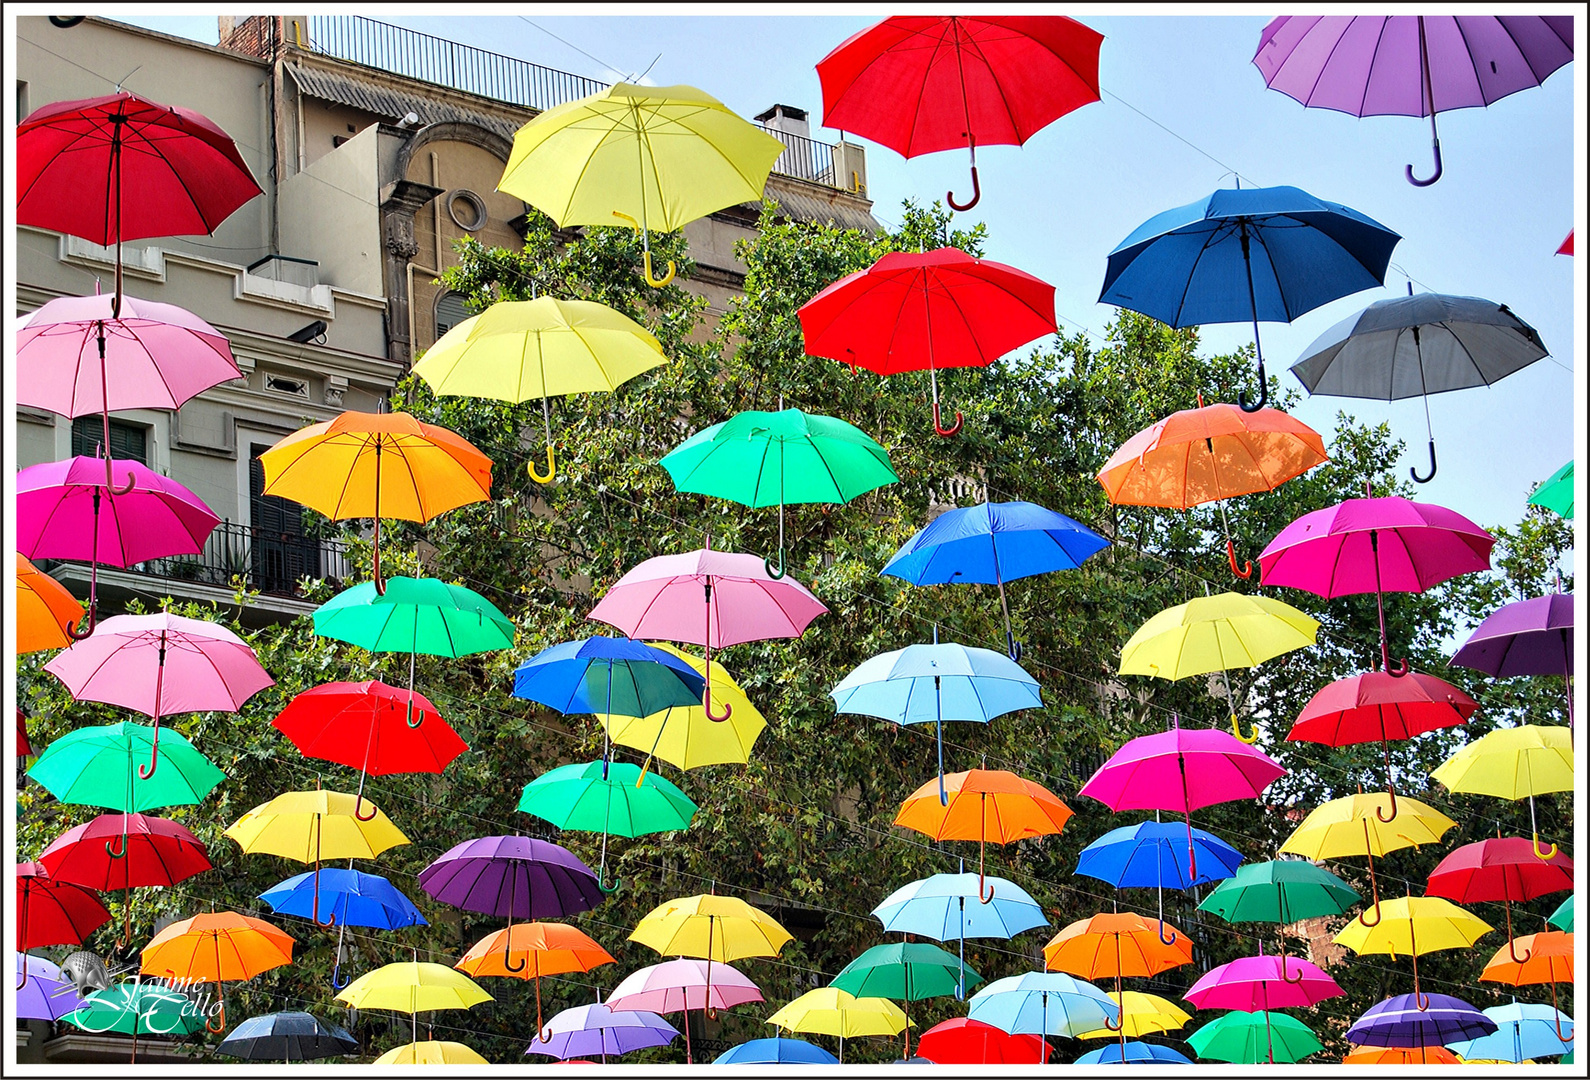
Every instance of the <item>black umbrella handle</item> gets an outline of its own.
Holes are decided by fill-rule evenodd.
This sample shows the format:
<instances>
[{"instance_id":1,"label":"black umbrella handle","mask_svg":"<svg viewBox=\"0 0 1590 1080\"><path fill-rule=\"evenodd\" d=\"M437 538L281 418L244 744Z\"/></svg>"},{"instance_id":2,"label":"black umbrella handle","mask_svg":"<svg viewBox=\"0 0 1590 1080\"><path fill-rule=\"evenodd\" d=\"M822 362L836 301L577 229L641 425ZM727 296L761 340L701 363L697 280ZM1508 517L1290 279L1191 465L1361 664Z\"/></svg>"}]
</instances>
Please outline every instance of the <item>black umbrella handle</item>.
<instances>
[{"instance_id":1,"label":"black umbrella handle","mask_svg":"<svg viewBox=\"0 0 1590 1080\"><path fill-rule=\"evenodd\" d=\"M1417 483L1423 484L1431 481L1437 473L1437 460L1435 444L1433 438L1428 442L1429 454L1429 472L1421 476L1416 468L1410 467L1409 471L1412 479Z\"/></svg>"}]
</instances>

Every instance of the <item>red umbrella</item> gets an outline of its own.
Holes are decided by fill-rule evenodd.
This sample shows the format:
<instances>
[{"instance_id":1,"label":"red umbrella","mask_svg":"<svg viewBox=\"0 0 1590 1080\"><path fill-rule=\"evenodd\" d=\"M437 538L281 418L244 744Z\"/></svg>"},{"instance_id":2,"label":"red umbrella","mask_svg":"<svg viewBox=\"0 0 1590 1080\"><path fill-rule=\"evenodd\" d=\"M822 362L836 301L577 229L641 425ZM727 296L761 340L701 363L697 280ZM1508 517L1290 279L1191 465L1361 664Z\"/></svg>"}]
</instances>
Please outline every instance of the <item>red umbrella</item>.
<instances>
[{"instance_id":1,"label":"red umbrella","mask_svg":"<svg viewBox=\"0 0 1590 1080\"><path fill-rule=\"evenodd\" d=\"M16 712L16 752L19 759L32 756L33 751L27 735L24 715L19 707Z\"/></svg>"},{"instance_id":2,"label":"red umbrella","mask_svg":"<svg viewBox=\"0 0 1590 1080\"><path fill-rule=\"evenodd\" d=\"M1574 254L1574 246L1573 242L1574 232L1571 228L1569 233L1557 250L1556 254L1571 256Z\"/></svg>"},{"instance_id":3,"label":"red umbrella","mask_svg":"<svg viewBox=\"0 0 1590 1080\"><path fill-rule=\"evenodd\" d=\"M941 425L936 373L938 367L987 366L1006 353L1041 336L1058 332L1054 312L1055 288L1022 270L946 247L923 253L896 252L884 256L871 266L831 284L798 309L806 354L831 358L884 375L927 369L930 373L935 428L941 436L951 436L962 426L960 412L949 429Z\"/></svg>"},{"instance_id":4,"label":"red umbrella","mask_svg":"<svg viewBox=\"0 0 1590 1080\"><path fill-rule=\"evenodd\" d=\"M1400 677L1376 670L1333 682L1318 691L1303 709L1287 736L1287 741L1307 741L1335 747L1381 740L1386 763L1391 816L1378 816L1387 823L1396 816L1395 791L1391 776L1388 740L1404 740L1435 729L1463 724L1478 708L1477 703L1460 689L1436 677L1416 672Z\"/></svg>"},{"instance_id":5,"label":"red umbrella","mask_svg":"<svg viewBox=\"0 0 1590 1080\"><path fill-rule=\"evenodd\" d=\"M853 35L816 65L823 92L824 126L854 132L898 151L906 157L965 146L971 151L972 199L962 205L947 193L948 205L960 212L974 207L980 196L974 148L979 144L1021 145L1040 129L1078 107L1099 100L1098 67L1102 35L1075 20L1059 16L935 16L895 16Z\"/></svg>"},{"instance_id":6,"label":"red umbrella","mask_svg":"<svg viewBox=\"0 0 1590 1080\"><path fill-rule=\"evenodd\" d=\"M1429 877L1425 895L1445 898L1461 904L1483 901L1502 901L1506 909L1508 945L1514 963L1527 962L1530 953L1518 957L1511 927L1510 902L1527 901L1553 892L1570 891L1574 888L1572 860L1560 852L1543 861L1531 840L1520 837L1498 837L1459 847L1444 858Z\"/></svg>"},{"instance_id":7,"label":"red umbrella","mask_svg":"<svg viewBox=\"0 0 1590 1080\"><path fill-rule=\"evenodd\" d=\"M45 868L38 862L18 862L16 866L17 910L17 934L16 947L19 952L32 948L61 944L80 944L95 930L109 921L110 915L92 890L80 886L51 880ZM28 979L24 964L23 983Z\"/></svg>"},{"instance_id":8,"label":"red umbrella","mask_svg":"<svg viewBox=\"0 0 1590 1080\"><path fill-rule=\"evenodd\" d=\"M373 820L376 810L368 818L358 812L366 774L441 773L452 760L469 748L428 699L416 692L394 687L377 680L359 683L339 682L324 684L298 694L272 722L305 755L360 769L362 779L356 796L355 815L359 820Z\"/></svg>"},{"instance_id":9,"label":"red umbrella","mask_svg":"<svg viewBox=\"0 0 1590 1080\"><path fill-rule=\"evenodd\" d=\"M965 1017L956 1017L936 1025L921 1035L917 1049L918 1055L936 1064L1010 1064L1033 1065L1043 1061L1044 1039L1033 1034L1010 1034L992 1025Z\"/></svg>"}]
</instances>

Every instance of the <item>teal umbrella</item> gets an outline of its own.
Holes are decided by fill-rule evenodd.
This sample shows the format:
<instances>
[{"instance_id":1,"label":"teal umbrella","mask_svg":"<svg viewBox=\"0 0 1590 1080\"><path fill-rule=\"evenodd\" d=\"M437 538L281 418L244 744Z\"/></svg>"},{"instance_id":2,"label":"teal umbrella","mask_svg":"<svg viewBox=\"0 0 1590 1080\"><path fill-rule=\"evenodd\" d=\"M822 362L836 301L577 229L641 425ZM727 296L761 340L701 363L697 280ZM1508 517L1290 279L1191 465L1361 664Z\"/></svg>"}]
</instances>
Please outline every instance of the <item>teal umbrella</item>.
<instances>
[{"instance_id":1,"label":"teal umbrella","mask_svg":"<svg viewBox=\"0 0 1590 1080\"><path fill-rule=\"evenodd\" d=\"M1323 1045L1306 1025L1287 1014L1269 1011L1246 1012L1232 1011L1201 1027L1185 1039L1201 1058L1236 1063L1282 1062L1293 1063L1322 1050Z\"/></svg>"},{"instance_id":2,"label":"teal umbrella","mask_svg":"<svg viewBox=\"0 0 1590 1080\"><path fill-rule=\"evenodd\" d=\"M132 1035L132 1061L136 1062L137 1035L141 1034L168 1035L188 1035L204 1027L206 1019L197 1003L187 996L156 984L138 981L119 983L87 995L82 1006L60 1019L91 1033L115 1032Z\"/></svg>"},{"instance_id":3,"label":"teal umbrella","mask_svg":"<svg viewBox=\"0 0 1590 1080\"><path fill-rule=\"evenodd\" d=\"M1199 910L1213 912L1229 922L1271 922L1285 926L1303 919L1339 915L1360 901L1359 895L1340 878L1306 860L1289 859L1245 864L1211 891L1198 906ZM1303 975L1299 969L1299 980L1291 980L1285 966L1285 940L1282 936L1282 976L1289 982L1301 981Z\"/></svg>"},{"instance_id":4,"label":"teal umbrella","mask_svg":"<svg viewBox=\"0 0 1590 1080\"><path fill-rule=\"evenodd\" d=\"M525 786L517 810L539 817L562 829L602 833L602 855L597 877L604 891L616 891L622 882L605 885L606 848L608 834L629 837L687 829L698 807L672 782L650 772L643 774L637 765L601 759L587 763L572 763L548 771Z\"/></svg>"},{"instance_id":5,"label":"teal umbrella","mask_svg":"<svg viewBox=\"0 0 1590 1080\"><path fill-rule=\"evenodd\" d=\"M908 1010L911 1001L940 996L956 996L959 991L984 981L981 976L969 968L963 968L959 958L934 944L905 942L874 946L850 962L828 985L858 997L879 997L904 1001ZM910 1056L908 1019L906 1030L905 1056Z\"/></svg>"},{"instance_id":6,"label":"teal umbrella","mask_svg":"<svg viewBox=\"0 0 1590 1080\"><path fill-rule=\"evenodd\" d=\"M167 729L156 750L153 728L129 721L109 725L76 729L51 743L26 773L62 803L101 807L132 814L167 806L197 804L227 776L175 730ZM157 751L162 766L143 779L136 764L147 762Z\"/></svg>"},{"instance_id":7,"label":"teal umbrella","mask_svg":"<svg viewBox=\"0 0 1590 1080\"><path fill-rule=\"evenodd\" d=\"M781 578L785 571L784 520L783 507L787 504L818 503L840 504L898 479L884 448L859 429L841 419L782 408L776 412L748 410L696 433L660 460L678 490L724 498L752 508L779 506L779 565L775 568L769 561L765 566L770 577Z\"/></svg>"},{"instance_id":8,"label":"teal umbrella","mask_svg":"<svg viewBox=\"0 0 1590 1080\"><path fill-rule=\"evenodd\" d=\"M1574 926L1574 898L1571 894L1547 919L1548 924L1557 927L1566 932L1572 933Z\"/></svg>"},{"instance_id":9,"label":"teal umbrella","mask_svg":"<svg viewBox=\"0 0 1590 1080\"><path fill-rule=\"evenodd\" d=\"M1571 460L1545 481L1529 500L1530 505L1537 505L1551 510L1567 520L1572 520L1574 511L1574 464Z\"/></svg>"}]
</instances>

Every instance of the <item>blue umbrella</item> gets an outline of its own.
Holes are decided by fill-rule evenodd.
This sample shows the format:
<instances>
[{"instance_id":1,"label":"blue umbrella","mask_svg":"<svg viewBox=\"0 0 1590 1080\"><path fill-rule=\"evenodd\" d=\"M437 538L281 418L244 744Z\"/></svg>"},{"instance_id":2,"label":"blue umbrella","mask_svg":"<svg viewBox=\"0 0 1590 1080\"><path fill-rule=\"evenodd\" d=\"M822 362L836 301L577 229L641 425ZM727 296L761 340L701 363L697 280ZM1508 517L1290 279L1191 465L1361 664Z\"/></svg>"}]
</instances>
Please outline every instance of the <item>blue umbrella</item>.
<instances>
[{"instance_id":1,"label":"blue umbrella","mask_svg":"<svg viewBox=\"0 0 1590 1080\"><path fill-rule=\"evenodd\" d=\"M1019 661L1021 652L1012 635L1004 582L1057 570L1076 569L1089 557L1110 544L1108 540L1070 518L1029 502L988 503L945 511L900 547L881 572L920 585L954 582L998 585L1007 640L1007 649L1012 660Z\"/></svg>"},{"instance_id":2,"label":"blue umbrella","mask_svg":"<svg viewBox=\"0 0 1590 1080\"><path fill-rule=\"evenodd\" d=\"M340 978L340 965L343 955L343 936L348 925L388 930L429 924L415 905L385 878L349 869L323 868L289 878L258 896L277 913L318 920L315 911L316 875L319 875L319 911L330 911L330 920L320 925L339 925L337 953L332 976L333 988L342 989L351 979Z\"/></svg>"},{"instance_id":3,"label":"blue umbrella","mask_svg":"<svg viewBox=\"0 0 1590 1080\"><path fill-rule=\"evenodd\" d=\"M1465 1059L1491 1059L1518 1063L1528 1059L1566 1054L1572 1051L1573 1027L1572 1019L1548 1004L1514 1003L1485 1009L1483 1013L1499 1026L1494 1033L1465 1041L1448 1043L1446 1047Z\"/></svg>"},{"instance_id":4,"label":"blue umbrella","mask_svg":"<svg viewBox=\"0 0 1590 1080\"><path fill-rule=\"evenodd\" d=\"M1184 890L1191 886L1232 877L1244 858L1238 851L1207 831L1193 828L1190 846L1182 826L1145 821L1137 825L1114 829L1088 845L1080 854L1076 874L1094 877L1119 888L1138 887L1159 889L1160 938L1169 944L1175 939L1166 940L1163 916L1163 887ZM1189 847L1196 849L1196 861L1189 864ZM1202 869L1196 876L1192 874L1192 865Z\"/></svg>"},{"instance_id":5,"label":"blue umbrella","mask_svg":"<svg viewBox=\"0 0 1590 1080\"><path fill-rule=\"evenodd\" d=\"M968 1017L991 1025L1010 1034L1025 1034L1070 1036L1107 1027L1117 1031L1121 1022L1120 1006L1103 991L1090 983L1059 972L1031 972L990 982L970 998ZM1042 1063L1047 1064L1047 1043L1045 1039Z\"/></svg>"},{"instance_id":6,"label":"blue umbrella","mask_svg":"<svg viewBox=\"0 0 1590 1080\"><path fill-rule=\"evenodd\" d=\"M1174 327L1253 320L1261 396L1252 406L1239 394L1243 410L1256 411L1267 402L1267 383L1257 327L1260 321L1288 321L1335 299L1382 285L1393 248L1402 237L1370 218L1343 205L1321 200L1295 187L1218 190L1203 200L1160 213L1142 224L1110 253L1099 301L1138 311Z\"/></svg>"},{"instance_id":7,"label":"blue umbrella","mask_svg":"<svg viewBox=\"0 0 1590 1080\"><path fill-rule=\"evenodd\" d=\"M1088 1052L1077 1058L1074 1064L1114 1064L1161 1063L1194 1064L1194 1062L1170 1047L1138 1041L1128 1041L1123 1047L1115 1042L1100 1049Z\"/></svg>"},{"instance_id":8,"label":"blue umbrella","mask_svg":"<svg viewBox=\"0 0 1590 1080\"><path fill-rule=\"evenodd\" d=\"M788 1038L762 1038L751 1040L733 1047L715 1059L714 1064L814 1064L829 1065L838 1064L838 1058L827 1050L803 1040Z\"/></svg>"},{"instance_id":9,"label":"blue umbrella","mask_svg":"<svg viewBox=\"0 0 1590 1080\"><path fill-rule=\"evenodd\" d=\"M1002 878L990 877L986 880L995 886L995 898L986 904L978 903L979 879L975 873L937 874L900 887L873 910L887 932L922 935L940 941L985 938L1008 939L1024 931L1048 924L1040 906L1019 885ZM963 976L956 998L964 998L965 984ZM964 969L964 943L959 954Z\"/></svg>"},{"instance_id":10,"label":"blue umbrella","mask_svg":"<svg viewBox=\"0 0 1590 1080\"><path fill-rule=\"evenodd\" d=\"M1015 710L1043 707L1039 684L1011 659L992 650L937 643L935 630L935 643L910 646L873 657L852 670L830 693L839 712L869 715L901 724L936 722L941 806L948 803L944 787L942 724L945 720L988 723L993 718Z\"/></svg>"}]
</instances>

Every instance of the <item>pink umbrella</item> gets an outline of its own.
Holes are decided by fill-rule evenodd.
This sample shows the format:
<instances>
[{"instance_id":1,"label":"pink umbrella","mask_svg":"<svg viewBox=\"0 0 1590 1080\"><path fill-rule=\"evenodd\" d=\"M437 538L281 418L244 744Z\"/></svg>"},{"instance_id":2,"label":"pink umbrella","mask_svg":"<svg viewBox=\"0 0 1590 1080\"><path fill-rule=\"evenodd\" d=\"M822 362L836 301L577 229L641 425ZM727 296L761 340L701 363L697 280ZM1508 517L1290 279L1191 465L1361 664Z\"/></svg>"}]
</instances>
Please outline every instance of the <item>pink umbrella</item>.
<instances>
[{"instance_id":1,"label":"pink umbrella","mask_svg":"<svg viewBox=\"0 0 1590 1080\"><path fill-rule=\"evenodd\" d=\"M764 560L756 555L705 550L651 558L626 572L589 614L587 618L612 624L632 638L704 645L710 670L712 649L756 640L799 637L811 620L829 610L808 590L791 577L774 579L766 572ZM721 717L711 711L709 679L703 692L703 705L710 720L724 722L732 715L732 707L726 705Z\"/></svg>"},{"instance_id":2,"label":"pink umbrella","mask_svg":"<svg viewBox=\"0 0 1590 1080\"><path fill-rule=\"evenodd\" d=\"M1409 671L1406 661L1390 661L1383 602L1383 592L1419 592L1461 574L1488 570L1493 538L1488 532L1460 514L1439 505L1419 503L1400 497L1352 499L1302 516L1283 529L1260 554L1261 584L1288 586L1329 598L1374 592L1377 598L1383 669L1400 678Z\"/></svg>"},{"instance_id":3,"label":"pink umbrella","mask_svg":"<svg viewBox=\"0 0 1590 1080\"><path fill-rule=\"evenodd\" d=\"M1322 1000L1346 994L1335 981L1315 964L1295 958L1293 962L1301 969L1296 979L1287 977L1284 957L1264 956L1261 951L1259 956L1241 958L1212 969L1201 977L1183 998L1199 1008L1231 1009L1247 1012L1264 1011L1266 1019L1267 1043L1269 1039L1269 1013L1272 1008L1310 1007Z\"/></svg>"},{"instance_id":4,"label":"pink umbrella","mask_svg":"<svg viewBox=\"0 0 1590 1080\"><path fill-rule=\"evenodd\" d=\"M1173 717L1173 730L1132 739L1115 752L1083 786L1079 793L1105 803L1114 812L1130 809L1159 809L1182 812L1187 821L1190 874L1197 877L1190 811L1211 805L1246 798L1257 798L1268 785L1288 772L1270 757L1219 729L1188 730L1179 728L1179 717Z\"/></svg>"},{"instance_id":5,"label":"pink umbrella","mask_svg":"<svg viewBox=\"0 0 1590 1080\"><path fill-rule=\"evenodd\" d=\"M92 564L88 613L83 626L68 629L78 641L91 634L96 620L97 563L124 567L152 558L198 553L220 520L200 498L184 486L131 460L116 463L129 471L129 482L122 490L110 486L108 471L103 476L95 459L80 456L65 461L44 463L21 469L17 475L17 547L28 558L86 559Z\"/></svg>"},{"instance_id":6,"label":"pink umbrella","mask_svg":"<svg viewBox=\"0 0 1590 1080\"><path fill-rule=\"evenodd\" d=\"M156 721L150 763L139 767L140 779L150 779L157 767L159 721L162 716L201 711L237 711L250 696L275 682L258 662L252 649L231 631L215 623L162 613L142 616L122 615L108 619L90 636L71 645L44 666L65 684L75 699L119 705L149 715Z\"/></svg>"},{"instance_id":7,"label":"pink umbrella","mask_svg":"<svg viewBox=\"0 0 1590 1080\"><path fill-rule=\"evenodd\" d=\"M718 1010L765 1000L760 990L747 976L722 961L715 965L703 960L680 958L640 969L628 975L610 995L607 1004L614 1010L651 1012L661 1014L693 1010L708 1010L714 1017ZM684 1025L686 1035L687 1063L693 1063L687 1014Z\"/></svg>"}]
</instances>

